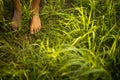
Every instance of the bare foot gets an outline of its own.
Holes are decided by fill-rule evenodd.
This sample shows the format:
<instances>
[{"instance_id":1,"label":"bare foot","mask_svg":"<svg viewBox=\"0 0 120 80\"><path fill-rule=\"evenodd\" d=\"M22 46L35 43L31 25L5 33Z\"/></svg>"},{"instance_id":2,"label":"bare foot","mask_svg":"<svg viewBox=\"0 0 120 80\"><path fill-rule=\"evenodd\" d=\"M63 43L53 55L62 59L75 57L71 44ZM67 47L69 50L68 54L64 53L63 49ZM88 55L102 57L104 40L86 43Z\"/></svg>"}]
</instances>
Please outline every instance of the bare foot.
<instances>
[{"instance_id":1,"label":"bare foot","mask_svg":"<svg viewBox=\"0 0 120 80\"><path fill-rule=\"evenodd\" d=\"M17 29L20 24L21 16L22 12L20 11L14 11L14 14L12 20L12 24L11 25L13 30L17 30Z\"/></svg>"},{"instance_id":2,"label":"bare foot","mask_svg":"<svg viewBox=\"0 0 120 80\"><path fill-rule=\"evenodd\" d=\"M34 15L32 18L30 28L30 33L33 34L34 34L40 31L41 27L41 21L39 15Z\"/></svg>"}]
</instances>

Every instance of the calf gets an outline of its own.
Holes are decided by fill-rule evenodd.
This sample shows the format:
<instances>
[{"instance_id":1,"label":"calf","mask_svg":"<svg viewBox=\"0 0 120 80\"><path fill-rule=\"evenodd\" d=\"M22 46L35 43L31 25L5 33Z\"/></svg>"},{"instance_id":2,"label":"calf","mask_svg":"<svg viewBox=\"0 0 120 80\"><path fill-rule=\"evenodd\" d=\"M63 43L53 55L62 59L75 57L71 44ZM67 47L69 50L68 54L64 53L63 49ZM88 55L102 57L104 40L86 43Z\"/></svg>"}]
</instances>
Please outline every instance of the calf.
<instances>
[{"instance_id":1,"label":"calf","mask_svg":"<svg viewBox=\"0 0 120 80\"><path fill-rule=\"evenodd\" d=\"M30 32L31 34L35 34L35 33L39 32L39 31L41 27L41 21L39 15L39 8L40 0L32 0L32 7L31 5L32 11L32 17L30 25ZM14 14L12 20L12 25L11 25L13 30L17 30L18 27L20 23L22 11L21 9L21 5L20 0L13 0L14 8Z\"/></svg>"}]
</instances>

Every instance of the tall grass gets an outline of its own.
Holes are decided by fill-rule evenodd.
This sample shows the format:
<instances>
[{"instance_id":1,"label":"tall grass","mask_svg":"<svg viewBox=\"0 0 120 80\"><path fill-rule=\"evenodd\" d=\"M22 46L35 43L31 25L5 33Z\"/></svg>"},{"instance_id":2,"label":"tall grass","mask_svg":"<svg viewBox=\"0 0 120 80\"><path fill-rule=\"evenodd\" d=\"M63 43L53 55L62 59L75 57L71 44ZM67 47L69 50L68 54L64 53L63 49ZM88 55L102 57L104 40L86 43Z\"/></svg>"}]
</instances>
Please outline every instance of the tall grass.
<instances>
[{"instance_id":1,"label":"tall grass","mask_svg":"<svg viewBox=\"0 0 120 80\"><path fill-rule=\"evenodd\" d=\"M23 3L22 10L23 8L22 24L21 28L16 32L10 30L11 16L12 16L12 4L10 0L0 1L0 11L2 11L0 14L2 16L0 19L0 29L1 27L0 36L0 79L3 80L119 80L120 70L119 72L120 60L120 45L119 47L120 39L120 31L118 22L115 16L119 16L119 12L116 8L120 3L116 0L115 1L111 0L55 0L42 0L42 7L40 12L40 16L42 21L42 28L40 32L34 35L30 35L29 30L29 22L31 17L30 8L31 1L26 3L24 0L22 0L22 5ZM10 4L10 10L6 5ZM11 13L10 14L5 13L7 12ZM9 15L7 17L4 15Z\"/></svg>"}]
</instances>

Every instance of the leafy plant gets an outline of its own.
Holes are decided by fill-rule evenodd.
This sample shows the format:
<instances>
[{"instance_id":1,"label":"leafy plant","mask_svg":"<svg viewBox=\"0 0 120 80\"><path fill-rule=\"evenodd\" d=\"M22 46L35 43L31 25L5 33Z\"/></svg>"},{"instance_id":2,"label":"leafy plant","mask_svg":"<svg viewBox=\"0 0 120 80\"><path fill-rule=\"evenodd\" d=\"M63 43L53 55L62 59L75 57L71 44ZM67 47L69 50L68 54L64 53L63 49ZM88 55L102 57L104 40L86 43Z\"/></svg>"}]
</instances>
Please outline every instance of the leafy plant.
<instances>
[{"instance_id":1,"label":"leafy plant","mask_svg":"<svg viewBox=\"0 0 120 80\"><path fill-rule=\"evenodd\" d=\"M0 29L1 27L0 36L0 79L3 80L119 80L120 70L119 72L120 60L120 45L119 47L120 39L120 31L118 23L120 19L116 20L116 16L119 16L119 11L115 8L120 5L119 0L114 0L116 1L110 0L69 0L42 0L42 4L40 14L41 19L42 23L42 28L40 32L32 36L29 32L29 22L31 18L30 8L31 0L29 1L22 0L22 8L23 12L22 19L22 26L17 32L10 30L10 26L13 6L11 4L8 10L8 3L12 4L9 0L5 0L0 2L0 12L1 10L0 16L5 17L0 19ZM3 4L7 4L4 7ZM8 15L9 16L5 16L5 14ZM10 14L5 13L9 12Z\"/></svg>"}]
</instances>

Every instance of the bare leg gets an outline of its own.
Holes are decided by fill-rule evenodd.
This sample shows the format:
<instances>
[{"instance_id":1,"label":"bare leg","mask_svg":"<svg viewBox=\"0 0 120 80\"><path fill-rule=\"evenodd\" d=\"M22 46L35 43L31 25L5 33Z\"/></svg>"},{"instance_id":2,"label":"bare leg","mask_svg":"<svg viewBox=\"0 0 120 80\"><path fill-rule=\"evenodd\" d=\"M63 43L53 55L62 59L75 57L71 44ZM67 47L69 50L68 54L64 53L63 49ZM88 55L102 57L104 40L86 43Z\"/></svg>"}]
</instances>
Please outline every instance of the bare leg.
<instances>
[{"instance_id":1,"label":"bare leg","mask_svg":"<svg viewBox=\"0 0 120 80\"><path fill-rule=\"evenodd\" d=\"M39 8L40 0L33 0L32 3L32 16L33 14L31 21L30 30L31 34L35 34L35 33L39 32L39 31L41 27L41 21L39 15Z\"/></svg>"},{"instance_id":2,"label":"bare leg","mask_svg":"<svg viewBox=\"0 0 120 80\"><path fill-rule=\"evenodd\" d=\"M14 8L14 13L12 21L12 25L11 25L13 30L17 30L18 27L21 19L21 13L22 15L21 6L20 0L13 0Z\"/></svg>"}]
</instances>

